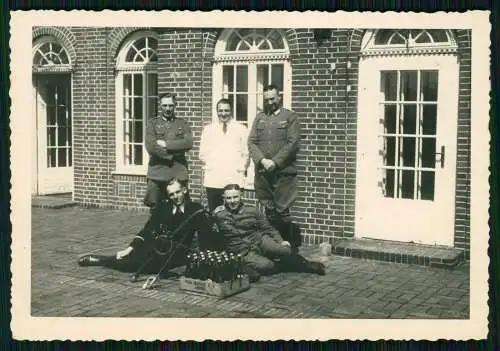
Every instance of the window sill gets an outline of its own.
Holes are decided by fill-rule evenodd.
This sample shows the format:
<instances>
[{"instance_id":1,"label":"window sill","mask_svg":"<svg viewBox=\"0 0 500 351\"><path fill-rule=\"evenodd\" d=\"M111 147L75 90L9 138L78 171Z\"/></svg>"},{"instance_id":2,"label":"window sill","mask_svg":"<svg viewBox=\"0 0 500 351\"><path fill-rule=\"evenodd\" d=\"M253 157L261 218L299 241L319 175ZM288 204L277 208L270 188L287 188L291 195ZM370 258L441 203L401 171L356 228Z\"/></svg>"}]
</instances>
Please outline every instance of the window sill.
<instances>
[{"instance_id":1,"label":"window sill","mask_svg":"<svg viewBox=\"0 0 500 351\"><path fill-rule=\"evenodd\" d=\"M119 169L112 172L111 171L111 175L115 176L116 175L121 175L128 176L126 175L138 176L142 176L146 177L147 175L147 169L141 168L137 169Z\"/></svg>"}]
</instances>

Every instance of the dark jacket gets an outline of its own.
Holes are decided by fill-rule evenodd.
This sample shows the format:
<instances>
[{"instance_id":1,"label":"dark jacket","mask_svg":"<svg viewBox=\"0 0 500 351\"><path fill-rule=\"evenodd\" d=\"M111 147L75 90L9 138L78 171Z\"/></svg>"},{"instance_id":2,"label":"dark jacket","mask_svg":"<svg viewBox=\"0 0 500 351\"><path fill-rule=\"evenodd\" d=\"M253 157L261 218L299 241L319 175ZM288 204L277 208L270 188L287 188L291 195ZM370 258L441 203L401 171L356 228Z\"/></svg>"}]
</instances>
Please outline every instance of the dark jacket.
<instances>
[{"instance_id":1,"label":"dark jacket","mask_svg":"<svg viewBox=\"0 0 500 351\"><path fill-rule=\"evenodd\" d=\"M147 176L150 180L167 181L174 177L182 180L186 180L188 176L187 163L185 152L191 149L193 145L192 133L189 125L184 119L174 118L170 120L166 120L159 116L148 120L146 134L146 148L150 156ZM162 147L155 142L163 139L166 143L166 147Z\"/></svg>"},{"instance_id":2,"label":"dark jacket","mask_svg":"<svg viewBox=\"0 0 500 351\"><path fill-rule=\"evenodd\" d=\"M169 201L163 201L154 211L145 225L141 230L134 238L130 245L136 250L150 250L154 247L157 236L161 234L172 239L171 247L176 248L178 242L182 244L178 249L176 256L185 256L191 247L195 249L197 245L201 250L211 248L211 243L213 240L213 235L208 215L205 210L200 213L187 222L183 229L173 235L172 234L190 215L204 208L196 202L186 201L184 207L184 213L179 213L173 214L173 204ZM197 234L198 242L194 242L195 233Z\"/></svg>"},{"instance_id":3,"label":"dark jacket","mask_svg":"<svg viewBox=\"0 0 500 351\"><path fill-rule=\"evenodd\" d=\"M245 255L251 250L258 249L263 235L268 235L275 239L280 244L283 240L275 228L270 225L257 208L243 204L237 211L230 211L223 205L215 208L213 216L220 233L223 238L225 248L234 253Z\"/></svg>"},{"instance_id":4,"label":"dark jacket","mask_svg":"<svg viewBox=\"0 0 500 351\"><path fill-rule=\"evenodd\" d=\"M256 172L263 168L260 162L263 158L272 159L276 165L276 171L287 174L297 174L296 160L300 145L300 141L301 135L299 122L295 113L284 108L280 108L279 113L268 115L264 113L260 113L256 116L249 134L248 141L249 154L256 166Z\"/></svg>"}]
</instances>

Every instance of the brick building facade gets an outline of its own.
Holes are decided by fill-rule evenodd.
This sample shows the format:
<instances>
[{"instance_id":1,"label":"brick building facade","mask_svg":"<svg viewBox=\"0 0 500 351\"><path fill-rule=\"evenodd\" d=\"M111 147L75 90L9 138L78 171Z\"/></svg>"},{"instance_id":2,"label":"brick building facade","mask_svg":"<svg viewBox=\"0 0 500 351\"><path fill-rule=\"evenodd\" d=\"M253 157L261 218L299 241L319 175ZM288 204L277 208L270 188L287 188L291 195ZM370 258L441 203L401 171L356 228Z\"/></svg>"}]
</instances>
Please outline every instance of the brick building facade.
<instances>
[{"instance_id":1,"label":"brick building facade","mask_svg":"<svg viewBox=\"0 0 500 351\"><path fill-rule=\"evenodd\" d=\"M71 192L76 203L88 206L141 209L146 183L147 157L143 142L146 117L155 113L157 93L174 92L178 98L177 115L190 123L194 136L194 148L188 153L191 193L195 199L201 196L202 173L198 153L202 128L214 118L214 102L224 95L234 100L236 119L249 126L261 104L262 85L273 82L281 88L285 107L295 110L300 118L303 135L299 160L299 196L292 209L293 217L303 226L306 243L318 243L331 238L361 237L452 246L469 251L471 34L469 30L255 29L38 27L33 30L33 94L36 104L33 120L37 163L34 167L32 194ZM252 182L249 176L249 189L244 196L253 199ZM435 233L441 224L447 233Z\"/></svg>"}]
</instances>

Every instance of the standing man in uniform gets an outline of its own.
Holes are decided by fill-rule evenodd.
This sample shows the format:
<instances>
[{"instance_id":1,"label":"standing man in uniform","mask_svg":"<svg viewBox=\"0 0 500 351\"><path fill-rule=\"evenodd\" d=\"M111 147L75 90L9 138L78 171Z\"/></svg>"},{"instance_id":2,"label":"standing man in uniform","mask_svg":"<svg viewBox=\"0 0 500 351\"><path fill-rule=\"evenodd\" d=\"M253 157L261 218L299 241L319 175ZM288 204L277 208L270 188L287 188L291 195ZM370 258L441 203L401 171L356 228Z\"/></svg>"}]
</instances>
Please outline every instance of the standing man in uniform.
<instances>
[{"instance_id":1,"label":"standing man in uniform","mask_svg":"<svg viewBox=\"0 0 500 351\"><path fill-rule=\"evenodd\" d=\"M276 230L261 214L257 208L242 203L240 187L236 184L229 184L224 189L224 205L217 207L214 211L214 218L224 242L225 248L231 252L241 255L246 265L260 274L267 275L282 272L304 272L325 275L325 266L319 262L308 261L291 248L291 244L282 238Z\"/></svg>"},{"instance_id":2,"label":"standing man in uniform","mask_svg":"<svg viewBox=\"0 0 500 351\"><path fill-rule=\"evenodd\" d=\"M290 220L290 208L297 195L297 173L296 162L301 136L299 122L295 113L281 106L281 99L278 89L275 85L269 85L264 88L264 112L258 114L253 123L248 139L249 154L255 164L255 179L254 183L257 198L264 205L266 214L269 221L280 233L284 239L290 242L294 246L300 246L300 236L297 226Z\"/></svg>"},{"instance_id":3,"label":"standing man in uniform","mask_svg":"<svg viewBox=\"0 0 500 351\"><path fill-rule=\"evenodd\" d=\"M167 93L160 96L159 101L159 112L158 116L149 120L147 124L146 141L146 148L150 156L147 177L147 189L144 201L145 205L153 209L166 197L165 191L167 182L173 178L177 178L182 182L183 186L187 186L188 176L187 162L185 153L193 147L193 139L191 129L186 121L175 116L176 100L175 94Z\"/></svg>"},{"instance_id":4,"label":"standing man in uniform","mask_svg":"<svg viewBox=\"0 0 500 351\"><path fill-rule=\"evenodd\" d=\"M235 183L243 187L248 166L250 161L248 155L247 142L248 132L246 127L233 119L231 104L228 99L220 99L217 103L216 108L218 117L218 121L211 123L204 127L201 138L199 158L203 162L204 168L204 179L203 184L206 189L209 210L212 212L215 208L223 203L222 198L224 185Z\"/></svg>"}]
</instances>

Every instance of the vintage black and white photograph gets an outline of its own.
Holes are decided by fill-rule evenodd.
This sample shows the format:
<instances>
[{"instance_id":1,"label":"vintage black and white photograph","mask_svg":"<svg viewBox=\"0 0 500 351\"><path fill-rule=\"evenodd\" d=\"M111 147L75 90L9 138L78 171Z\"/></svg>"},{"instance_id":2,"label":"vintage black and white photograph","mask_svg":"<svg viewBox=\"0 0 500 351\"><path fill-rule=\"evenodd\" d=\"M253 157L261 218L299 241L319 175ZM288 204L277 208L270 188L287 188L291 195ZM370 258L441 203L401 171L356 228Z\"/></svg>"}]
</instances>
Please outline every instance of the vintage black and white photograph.
<instances>
[{"instance_id":1,"label":"vintage black and white photograph","mask_svg":"<svg viewBox=\"0 0 500 351\"><path fill-rule=\"evenodd\" d=\"M145 12L134 23L132 14L82 12L78 14L60 14L52 22L40 14L29 26L21 26L25 63L13 106L24 109L11 115L13 137L12 162L23 159L24 168L13 168L13 181L21 182L17 199L26 207L13 227L13 267L18 264L26 274L13 272L27 288L16 298L31 321L43 323L46 317L59 317L61 327L53 337L66 339L63 325L77 321L91 328L97 317L111 317L120 322L181 320L179 327L224 321L229 327L252 322L257 336L261 323L302 322L301 335L314 323L365 323L368 329L396 322L409 337L425 326L439 338L447 338L446 323L453 329L473 320L477 328L487 327L486 292L473 289L487 289L487 197L474 202L474 197L483 196L488 174L488 105L489 79L489 56L473 55L475 45L488 55L489 33L488 14L457 14L465 21L446 20L447 13L413 21L402 18L392 22L374 14L365 23L353 21L351 15L337 22L305 13L300 21L287 20L287 14L276 13L277 25L246 13L248 21L238 21L244 13L202 13L199 21L181 21L182 13L154 14L149 22ZM19 335L44 335L17 324ZM85 337L107 339L103 323L100 330ZM342 339L337 327L321 334ZM22 142L16 143L16 130L23 130ZM128 333L123 339L147 337ZM479 335L478 329L466 327L465 331ZM478 311L470 304L473 299L480 304ZM486 38L476 43L477 33ZM405 329L404 323L418 323ZM156 338L165 336L157 329Z\"/></svg>"}]
</instances>

